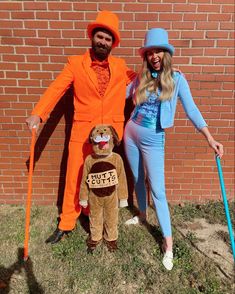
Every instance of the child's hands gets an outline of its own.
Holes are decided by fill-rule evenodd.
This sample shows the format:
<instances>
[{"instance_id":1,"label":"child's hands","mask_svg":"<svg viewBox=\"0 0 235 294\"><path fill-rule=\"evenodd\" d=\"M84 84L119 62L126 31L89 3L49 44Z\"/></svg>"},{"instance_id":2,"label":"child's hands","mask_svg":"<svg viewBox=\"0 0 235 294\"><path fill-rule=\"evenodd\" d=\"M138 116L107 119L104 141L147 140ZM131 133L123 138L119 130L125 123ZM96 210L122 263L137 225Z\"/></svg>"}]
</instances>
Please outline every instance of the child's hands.
<instances>
[{"instance_id":1,"label":"child's hands","mask_svg":"<svg viewBox=\"0 0 235 294\"><path fill-rule=\"evenodd\" d=\"M80 200L79 203L83 208L86 208L88 205L88 201L86 200Z\"/></svg>"},{"instance_id":2,"label":"child's hands","mask_svg":"<svg viewBox=\"0 0 235 294\"><path fill-rule=\"evenodd\" d=\"M128 203L126 199L122 200L119 201L119 207L121 208L129 206L128 205Z\"/></svg>"}]
</instances>

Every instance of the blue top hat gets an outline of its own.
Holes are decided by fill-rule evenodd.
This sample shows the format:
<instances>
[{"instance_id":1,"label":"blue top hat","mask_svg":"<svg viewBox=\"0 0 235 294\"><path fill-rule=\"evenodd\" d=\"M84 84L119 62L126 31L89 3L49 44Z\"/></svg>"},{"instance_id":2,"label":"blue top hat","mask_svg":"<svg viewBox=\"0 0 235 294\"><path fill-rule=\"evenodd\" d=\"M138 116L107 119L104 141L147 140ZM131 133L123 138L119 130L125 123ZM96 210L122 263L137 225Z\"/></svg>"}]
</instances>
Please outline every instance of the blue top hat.
<instances>
[{"instance_id":1,"label":"blue top hat","mask_svg":"<svg viewBox=\"0 0 235 294\"><path fill-rule=\"evenodd\" d=\"M141 57L144 57L145 52L151 49L155 48L159 48L167 50L172 56L174 53L174 48L168 41L168 34L166 30L161 28L152 28L146 33L145 38L144 46L139 49L139 55L140 53Z\"/></svg>"}]
</instances>

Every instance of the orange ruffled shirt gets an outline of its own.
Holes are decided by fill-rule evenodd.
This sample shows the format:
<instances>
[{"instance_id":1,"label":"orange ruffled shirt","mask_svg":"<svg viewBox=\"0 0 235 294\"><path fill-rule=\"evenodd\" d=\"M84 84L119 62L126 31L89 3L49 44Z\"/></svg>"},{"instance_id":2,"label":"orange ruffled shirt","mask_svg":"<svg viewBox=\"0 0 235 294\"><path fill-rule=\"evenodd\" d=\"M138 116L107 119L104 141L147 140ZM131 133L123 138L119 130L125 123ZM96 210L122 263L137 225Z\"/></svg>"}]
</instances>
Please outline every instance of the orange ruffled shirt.
<instances>
[{"instance_id":1,"label":"orange ruffled shirt","mask_svg":"<svg viewBox=\"0 0 235 294\"><path fill-rule=\"evenodd\" d=\"M102 61L94 60L91 65L92 68L95 72L97 77L98 83L98 91L101 97L103 97L107 88L108 84L110 80L110 75L109 64L107 60Z\"/></svg>"}]
</instances>

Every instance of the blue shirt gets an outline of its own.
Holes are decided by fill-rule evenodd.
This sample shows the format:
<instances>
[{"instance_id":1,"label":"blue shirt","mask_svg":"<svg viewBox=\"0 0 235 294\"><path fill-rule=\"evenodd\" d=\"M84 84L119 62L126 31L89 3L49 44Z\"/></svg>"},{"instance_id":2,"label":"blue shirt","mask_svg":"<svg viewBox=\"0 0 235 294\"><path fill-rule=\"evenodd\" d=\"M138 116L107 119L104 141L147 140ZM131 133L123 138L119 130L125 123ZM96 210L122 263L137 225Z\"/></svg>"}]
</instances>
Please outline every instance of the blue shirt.
<instances>
[{"instance_id":1,"label":"blue shirt","mask_svg":"<svg viewBox=\"0 0 235 294\"><path fill-rule=\"evenodd\" d=\"M199 110L194 101L187 81L182 74L178 72L173 72L173 78L175 85L174 92L170 100L161 101L160 112L160 125L162 129L168 128L174 126L174 120L178 98L181 102L183 106L185 112L187 116L198 130L202 129L203 127L207 126L207 125ZM127 97L129 96L134 97L135 90L138 86L138 81L135 79L132 83L127 89ZM135 109L139 106L136 106L133 113L135 112Z\"/></svg>"},{"instance_id":2,"label":"blue shirt","mask_svg":"<svg viewBox=\"0 0 235 294\"><path fill-rule=\"evenodd\" d=\"M144 127L155 129L161 129L160 122L160 108L161 102L159 99L160 92L159 89L157 93L153 92L150 92L146 91L147 97L147 101L141 104L136 106L131 116L131 119L136 123Z\"/></svg>"}]
</instances>

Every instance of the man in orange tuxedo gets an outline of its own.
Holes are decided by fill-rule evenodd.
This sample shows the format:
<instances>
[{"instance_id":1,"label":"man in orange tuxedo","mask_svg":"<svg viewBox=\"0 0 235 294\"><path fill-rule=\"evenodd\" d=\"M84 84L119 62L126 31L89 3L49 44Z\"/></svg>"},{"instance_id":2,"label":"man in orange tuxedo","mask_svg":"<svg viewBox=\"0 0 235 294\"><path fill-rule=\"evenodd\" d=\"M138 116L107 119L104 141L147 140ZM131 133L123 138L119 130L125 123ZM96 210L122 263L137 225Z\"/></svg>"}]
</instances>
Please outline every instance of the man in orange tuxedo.
<instances>
[{"instance_id":1,"label":"man in orange tuxedo","mask_svg":"<svg viewBox=\"0 0 235 294\"><path fill-rule=\"evenodd\" d=\"M81 212L78 196L82 173L82 167L86 156L91 153L92 149L88 141L88 137L91 129L98 124L111 124L116 130L121 139L123 134L124 111L126 92L126 87L136 75L133 71L128 68L124 60L110 55L111 50L119 44L120 38L120 34L118 28L119 21L117 16L113 13L108 11L102 11L98 13L96 20L88 25L87 29L88 35L91 40L91 47L84 55L68 57L68 62L65 67L56 79L47 89L33 110L31 115L26 121L31 131L34 126L38 130L41 121L44 122L56 104L70 86L73 84L74 92L74 115L69 146L69 150L64 198L59 225L52 235L45 241L48 243L55 243L61 240L63 236L73 230L77 219Z\"/></svg>"}]
</instances>

